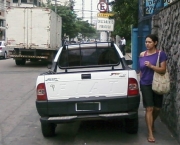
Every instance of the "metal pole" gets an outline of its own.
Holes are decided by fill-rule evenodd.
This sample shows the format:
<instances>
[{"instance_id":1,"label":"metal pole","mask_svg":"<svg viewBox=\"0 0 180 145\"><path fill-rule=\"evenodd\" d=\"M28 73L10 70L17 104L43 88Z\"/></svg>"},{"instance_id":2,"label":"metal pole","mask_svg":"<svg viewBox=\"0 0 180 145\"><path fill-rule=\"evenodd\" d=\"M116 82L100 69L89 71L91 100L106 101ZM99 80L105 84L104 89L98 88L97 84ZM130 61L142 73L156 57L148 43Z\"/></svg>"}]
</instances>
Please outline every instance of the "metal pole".
<instances>
[{"instance_id":1,"label":"metal pole","mask_svg":"<svg viewBox=\"0 0 180 145\"><path fill-rule=\"evenodd\" d=\"M92 0L91 1L91 25L92 23Z\"/></svg>"},{"instance_id":2,"label":"metal pole","mask_svg":"<svg viewBox=\"0 0 180 145\"><path fill-rule=\"evenodd\" d=\"M82 21L84 18L84 0L82 0Z\"/></svg>"},{"instance_id":3,"label":"metal pole","mask_svg":"<svg viewBox=\"0 0 180 145\"><path fill-rule=\"evenodd\" d=\"M107 11L109 14L109 3L108 5L109 1L110 0L107 0ZM107 31L107 41L109 41L109 31Z\"/></svg>"},{"instance_id":4,"label":"metal pole","mask_svg":"<svg viewBox=\"0 0 180 145\"><path fill-rule=\"evenodd\" d=\"M108 6L107 11L109 14L109 0L107 0L107 8Z\"/></svg>"},{"instance_id":5,"label":"metal pole","mask_svg":"<svg viewBox=\"0 0 180 145\"><path fill-rule=\"evenodd\" d=\"M57 13L57 0L55 0L55 13Z\"/></svg>"},{"instance_id":6,"label":"metal pole","mask_svg":"<svg viewBox=\"0 0 180 145\"><path fill-rule=\"evenodd\" d=\"M18 8L21 4L21 0L18 0Z\"/></svg>"},{"instance_id":7,"label":"metal pole","mask_svg":"<svg viewBox=\"0 0 180 145\"><path fill-rule=\"evenodd\" d=\"M55 18L56 16L55 20L56 18L55 24L56 22L56 45L58 48L57 41L57 18L58 20L57 13L57 0L55 0Z\"/></svg>"},{"instance_id":8,"label":"metal pole","mask_svg":"<svg viewBox=\"0 0 180 145\"><path fill-rule=\"evenodd\" d=\"M4 16L5 20L3 20L3 27L6 27L6 20L5 22L6 18L6 11L7 9L6 0L4 0L4 9L5 7L4 12ZM4 40L6 41L6 30L3 30L3 35L1 36L4 36Z\"/></svg>"}]
</instances>

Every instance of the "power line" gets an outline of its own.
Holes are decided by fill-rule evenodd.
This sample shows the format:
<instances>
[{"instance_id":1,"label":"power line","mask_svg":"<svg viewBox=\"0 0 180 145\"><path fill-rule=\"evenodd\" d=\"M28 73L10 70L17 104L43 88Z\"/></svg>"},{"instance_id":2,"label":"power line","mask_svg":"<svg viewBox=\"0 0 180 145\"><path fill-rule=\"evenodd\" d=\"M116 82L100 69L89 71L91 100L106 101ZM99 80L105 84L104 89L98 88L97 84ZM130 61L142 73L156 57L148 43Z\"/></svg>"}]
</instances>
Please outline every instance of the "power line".
<instances>
[{"instance_id":1,"label":"power line","mask_svg":"<svg viewBox=\"0 0 180 145\"><path fill-rule=\"evenodd\" d=\"M97 16L93 16L92 18L97 18ZM83 17L86 18L91 18L91 16L87 17ZM80 18L82 17L77 17Z\"/></svg>"},{"instance_id":2,"label":"power line","mask_svg":"<svg viewBox=\"0 0 180 145\"><path fill-rule=\"evenodd\" d=\"M90 11L86 10L83 12L87 13L85 12L90 13L88 12L97 13L99 12L93 12L89 10ZM74 9L75 12L81 12L83 11L76 10Z\"/></svg>"}]
</instances>

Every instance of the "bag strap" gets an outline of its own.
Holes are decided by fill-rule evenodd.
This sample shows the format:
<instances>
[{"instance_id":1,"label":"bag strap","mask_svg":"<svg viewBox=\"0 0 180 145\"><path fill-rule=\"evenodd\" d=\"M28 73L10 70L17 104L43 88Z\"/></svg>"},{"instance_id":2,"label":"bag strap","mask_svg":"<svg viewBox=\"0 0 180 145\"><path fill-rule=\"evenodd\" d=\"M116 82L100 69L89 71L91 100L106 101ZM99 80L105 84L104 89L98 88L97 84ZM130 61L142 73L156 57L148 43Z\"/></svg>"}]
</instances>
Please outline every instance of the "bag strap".
<instances>
[{"instance_id":1,"label":"bag strap","mask_svg":"<svg viewBox=\"0 0 180 145\"><path fill-rule=\"evenodd\" d=\"M147 56L147 51L145 51L144 56Z\"/></svg>"},{"instance_id":2,"label":"bag strap","mask_svg":"<svg viewBox=\"0 0 180 145\"><path fill-rule=\"evenodd\" d=\"M158 67L159 67L159 63L160 53L162 51L159 51L157 60L156 65Z\"/></svg>"}]
</instances>

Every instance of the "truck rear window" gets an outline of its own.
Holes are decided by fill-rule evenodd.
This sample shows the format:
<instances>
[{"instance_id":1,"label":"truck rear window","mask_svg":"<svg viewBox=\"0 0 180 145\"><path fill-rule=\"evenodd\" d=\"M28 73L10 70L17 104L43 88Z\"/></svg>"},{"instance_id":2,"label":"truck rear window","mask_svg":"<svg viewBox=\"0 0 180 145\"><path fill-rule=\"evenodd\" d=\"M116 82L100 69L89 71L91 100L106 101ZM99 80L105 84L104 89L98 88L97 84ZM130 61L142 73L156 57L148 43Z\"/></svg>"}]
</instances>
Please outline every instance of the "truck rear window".
<instances>
[{"instance_id":1,"label":"truck rear window","mask_svg":"<svg viewBox=\"0 0 180 145\"><path fill-rule=\"evenodd\" d=\"M113 47L85 47L81 48L76 48L70 49L64 48L61 53L59 61L59 67L72 67L76 66L76 67L80 66L105 65L115 65L119 64L120 61L119 56L115 48Z\"/></svg>"}]
</instances>

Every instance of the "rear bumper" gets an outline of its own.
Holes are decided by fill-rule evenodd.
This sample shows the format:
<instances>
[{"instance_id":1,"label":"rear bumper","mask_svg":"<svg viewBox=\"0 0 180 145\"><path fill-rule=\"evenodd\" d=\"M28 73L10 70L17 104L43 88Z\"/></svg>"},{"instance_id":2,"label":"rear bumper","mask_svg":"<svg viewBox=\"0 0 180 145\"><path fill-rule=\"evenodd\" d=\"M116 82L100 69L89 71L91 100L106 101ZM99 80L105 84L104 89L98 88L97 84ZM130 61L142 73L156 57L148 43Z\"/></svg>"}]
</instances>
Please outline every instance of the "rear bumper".
<instances>
[{"instance_id":1,"label":"rear bumper","mask_svg":"<svg viewBox=\"0 0 180 145\"><path fill-rule=\"evenodd\" d=\"M10 55L11 58L20 58L33 59L31 58L38 59L48 59L48 56L37 56L23 55Z\"/></svg>"},{"instance_id":2,"label":"rear bumper","mask_svg":"<svg viewBox=\"0 0 180 145\"><path fill-rule=\"evenodd\" d=\"M102 119L102 120L106 119L121 118L133 118L137 117L138 112L136 110L136 112L120 113L113 113L101 114L85 115L68 116L52 117L41 117L40 120L42 123L57 123L55 124L62 123L71 122L79 120L91 120Z\"/></svg>"},{"instance_id":3,"label":"rear bumper","mask_svg":"<svg viewBox=\"0 0 180 145\"><path fill-rule=\"evenodd\" d=\"M123 97L109 98L103 97L95 98L97 97L83 98L66 100L52 101L44 102L40 101L36 101L36 107L38 112L41 117L41 122L47 122L58 123L69 122L79 120L103 119L116 118L132 118L137 117L140 99L139 95L131 97Z\"/></svg>"}]
</instances>

